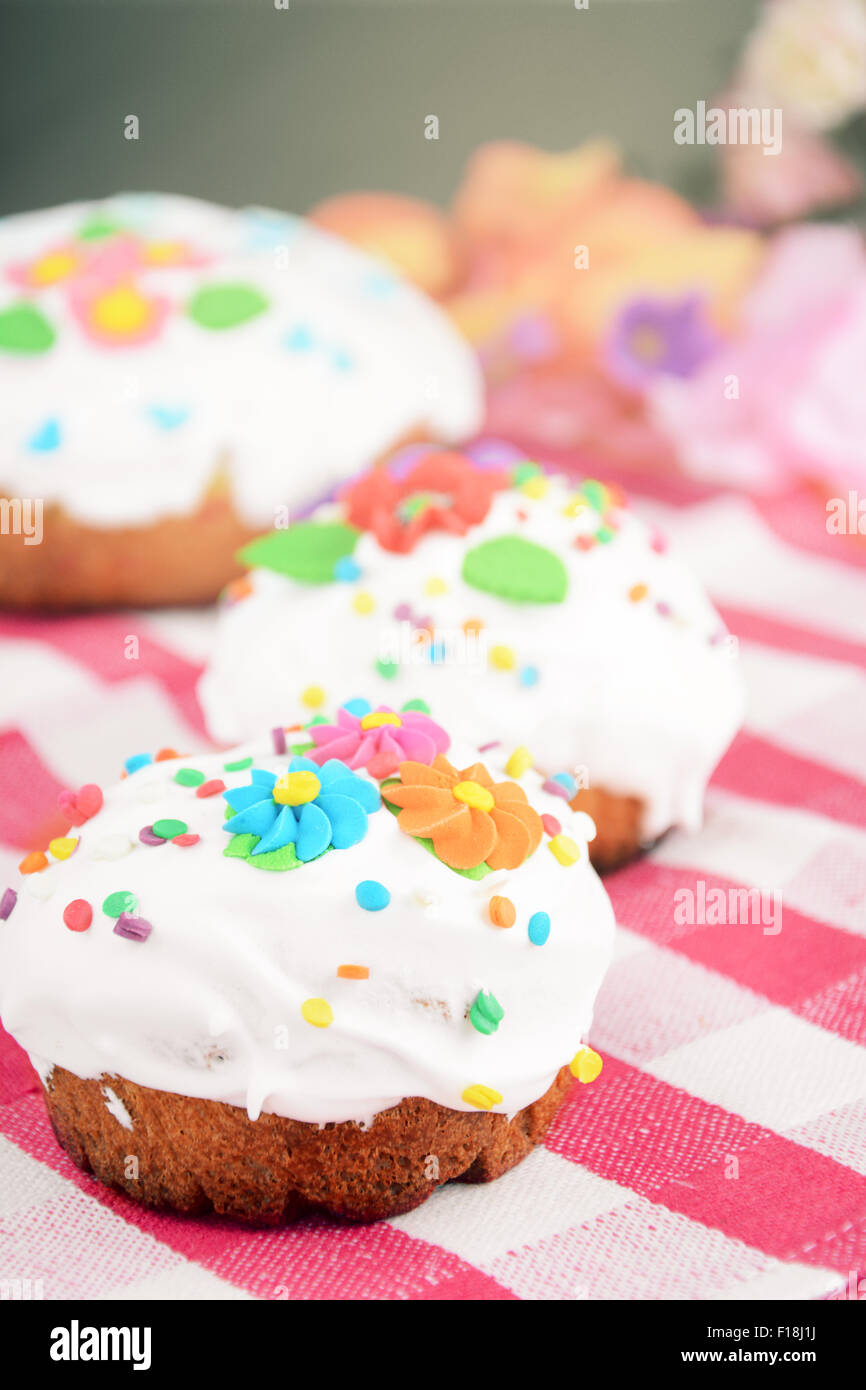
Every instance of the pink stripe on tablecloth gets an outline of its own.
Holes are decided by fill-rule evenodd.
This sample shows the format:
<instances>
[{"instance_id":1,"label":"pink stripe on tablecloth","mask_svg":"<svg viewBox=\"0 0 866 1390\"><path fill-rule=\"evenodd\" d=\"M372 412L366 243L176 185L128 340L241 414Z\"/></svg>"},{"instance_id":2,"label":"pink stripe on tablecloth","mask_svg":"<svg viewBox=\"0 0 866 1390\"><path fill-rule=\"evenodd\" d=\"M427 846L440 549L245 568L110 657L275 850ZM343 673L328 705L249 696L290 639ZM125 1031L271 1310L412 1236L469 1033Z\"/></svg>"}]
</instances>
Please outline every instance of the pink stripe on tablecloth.
<instances>
[{"instance_id":1,"label":"pink stripe on tablecloth","mask_svg":"<svg viewBox=\"0 0 866 1390\"><path fill-rule=\"evenodd\" d=\"M0 1107L32 1091L38 1091L39 1087L38 1079L25 1053L0 1024Z\"/></svg>"},{"instance_id":2,"label":"pink stripe on tablecloth","mask_svg":"<svg viewBox=\"0 0 866 1390\"><path fill-rule=\"evenodd\" d=\"M866 1265L866 1178L837 1162L659 1080L615 1058L607 1057L601 1077L589 1087L574 1086L545 1142L548 1149L677 1212L777 1258L801 1261L845 1271ZM839 1211L851 1214L840 1230Z\"/></svg>"},{"instance_id":3,"label":"pink stripe on tablecloth","mask_svg":"<svg viewBox=\"0 0 866 1390\"><path fill-rule=\"evenodd\" d=\"M58 795L65 787L41 760L24 736L17 730L0 731L0 786L5 790L0 802L0 842L23 850L43 847L52 833L61 834L65 826L62 816L54 814Z\"/></svg>"},{"instance_id":4,"label":"pink stripe on tablecloth","mask_svg":"<svg viewBox=\"0 0 866 1390\"><path fill-rule=\"evenodd\" d=\"M779 649L855 665L866 669L866 644L799 625L752 610L716 601L716 606L729 631L741 639Z\"/></svg>"},{"instance_id":5,"label":"pink stripe on tablecloth","mask_svg":"<svg viewBox=\"0 0 866 1390\"><path fill-rule=\"evenodd\" d=\"M743 796L808 811L859 827L866 827L866 786L860 779L848 776L814 760L781 748L770 740L752 733L740 733L722 758L713 775L712 784Z\"/></svg>"},{"instance_id":6,"label":"pink stripe on tablecloth","mask_svg":"<svg viewBox=\"0 0 866 1390\"><path fill-rule=\"evenodd\" d=\"M160 684L189 725L206 737L205 728L194 690L202 670L201 665L187 660L154 640L147 632L146 623L139 615L130 613L120 616L109 614L88 615L60 618L0 614L0 639L42 642L85 668L94 676L110 685L146 675ZM130 660L126 655L130 636L138 640L138 657Z\"/></svg>"}]
</instances>

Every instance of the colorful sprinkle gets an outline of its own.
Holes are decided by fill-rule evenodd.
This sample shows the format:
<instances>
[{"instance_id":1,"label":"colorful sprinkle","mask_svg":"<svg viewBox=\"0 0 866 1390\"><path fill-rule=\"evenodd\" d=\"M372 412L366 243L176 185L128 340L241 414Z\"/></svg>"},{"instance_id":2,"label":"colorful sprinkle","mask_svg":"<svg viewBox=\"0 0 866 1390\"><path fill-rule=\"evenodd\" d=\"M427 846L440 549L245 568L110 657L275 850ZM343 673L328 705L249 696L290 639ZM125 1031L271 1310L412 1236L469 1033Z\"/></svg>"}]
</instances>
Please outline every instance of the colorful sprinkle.
<instances>
[{"instance_id":1,"label":"colorful sprinkle","mask_svg":"<svg viewBox=\"0 0 866 1390\"><path fill-rule=\"evenodd\" d=\"M325 703L326 695L324 689L320 686L316 685L312 685L305 688L301 695L301 700L303 704L312 709L318 709Z\"/></svg>"},{"instance_id":2,"label":"colorful sprinkle","mask_svg":"<svg viewBox=\"0 0 866 1390\"><path fill-rule=\"evenodd\" d=\"M479 746L478 751L483 753L499 747L501 746L501 740L491 740Z\"/></svg>"},{"instance_id":3,"label":"colorful sprinkle","mask_svg":"<svg viewBox=\"0 0 866 1390\"><path fill-rule=\"evenodd\" d=\"M94 816L103 806L103 796L98 784L86 784L80 788L78 792L62 791L57 798L58 807L72 825L79 827Z\"/></svg>"},{"instance_id":4,"label":"colorful sprinkle","mask_svg":"<svg viewBox=\"0 0 866 1390\"><path fill-rule=\"evenodd\" d=\"M541 817L543 826L546 833L551 836L559 835L562 831L562 826L558 819L551 814L545 813Z\"/></svg>"},{"instance_id":5,"label":"colorful sprinkle","mask_svg":"<svg viewBox=\"0 0 866 1390\"><path fill-rule=\"evenodd\" d=\"M390 680L395 678L398 673L398 666L396 662L388 660L378 659L375 664L375 668L378 674L384 679Z\"/></svg>"},{"instance_id":6,"label":"colorful sprinkle","mask_svg":"<svg viewBox=\"0 0 866 1390\"><path fill-rule=\"evenodd\" d=\"M46 901L53 895L56 885L56 875L49 872L28 876L25 886L29 895L41 901Z\"/></svg>"},{"instance_id":7,"label":"colorful sprinkle","mask_svg":"<svg viewBox=\"0 0 866 1390\"><path fill-rule=\"evenodd\" d=\"M160 748L154 756L154 762L159 763L163 761L173 760L183 756L172 748Z\"/></svg>"},{"instance_id":8,"label":"colorful sprinkle","mask_svg":"<svg viewBox=\"0 0 866 1390\"><path fill-rule=\"evenodd\" d=\"M334 1018L331 1006L326 999L314 997L306 1000L301 1007L301 1013L306 1022L317 1028L328 1028L333 1022Z\"/></svg>"},{"instance_id":9,"label":"colorful sprinkle","mask_svg":"<svg viewBox=\"0 0 866 1390\"><path fill-rule=\"evenodd\" d=\"M275 753L279 756L285 755L287 749L286 734L285 729L281 726L275 726L271 731L271 737Z\"/></svg>"},{"instance_id":10,"label":"colorful sprinkle","mask_svg":"<svg viewBox=\"0 0 866 1390\"><path fill-rule=\"evenodd\" d=\"M549 914L543 911L538 911L530 917L528 925L528 933L529 939L534 945L543 946L549 938L551 923Z\"/></svg>"},{"instance_id":11,"label":"colorful sprinkle","mask_svg":"<svg viewBox=\"0 0 866 1390\"><path fill-rule=\"evenodd\" d=\"M484 1035L489 1035L497 1031L498 1027L504 1016L504 1011L495 996L486 991L479 991L470 1009L469 1020L475 1030Z\"/></svg>"},{"instance_id":12,"label":"colorful sprinkle","mask_svg":"<svg viewBox=\"0 0 866 1390\"><path fill-rule=\"evenodd\" d=\"M575 544L576 548L583 551L589 551L595 546L596 540L595 536L587 534L580 534L576 537Z\"/></svg>"},{"instance_id":13,"label":"colorful sprinkle","mask_svg":"<svg viewBox=\"0 0 866 1390\"><path fill-rule=\"evenodd\" d=\"M580 858L580 850L574 841L565 835L560 834L552 838L548 843L548 847L560 864L567 866L573 865Z\"/></svg>"},{"instance_id":14,"label":"colorful sprinkle","mask_svg":"<svg viewBox=\"0 0 866 1390\"><path fill-rule=\"evenodd\" d=\"M361 568L357 561L350 555L344 555L337 559L334 568L334 579L342 582L355 582L361 575Z\"/></svg>"},{"instance_id":15,"label":"colorful sprinkle","mask_svg":"<svg viewBox=\"0 0 866 1390\"><path fill-rule=\"evenodd\" d=\"M201 785L205 780L205 774L197 769L188 768L178 769L174 777L174 782L182 786L193 788Z\"/></svg>"},{"instance_id":16,"label":"colorful sprinkle","mask_svg":"<svg viewBox=\"0 0 866 1390\"><path fill-rule=\"evenodd\" d=\"M127 758L124 763L124 768L127 773L131 774L138 770L143 766L150 765L153 761L153 756L149 753L141 753Z\"/></svg>"},{"instance_id":17,"label":"colorful sprinkle","mask_svg":"<svg viewBox=\"0 0 866 1390\"><path fill-rule=\"evenodd\" d=\"M180 847L190 847L200 842L200 836L195 833L185 833L172 838L172 843Z\"/></svg>"},{"instance_id":18,"label":"colorful sprinkle","mask_svg":"<svg viewBox=\"0 0 866 1390\"><path fill-rule=\"evenodd\" d=\"M412 608L407 602L400 602L395 607L393 611L394 619L399 622L411 621L412 617Z\"/></svg>"},{"instance_id":19,"label":"colorful sprinkle","mask_svg":"<svg viewBox=\"0 0 866 1390\"><path fill-rule=\"evenodd\" d=\"M11 888L7 888L0 899L0 921L8 920L18 900L18 896L17 891Z\"/></svg>"},{"instance_id":20,"label":"colorful sprinkle","mask_svg":"<svg viewBox=\"0 0 866 1390\"><path fill-rule=\"evenodd\" d=\"M448 585L445 580L437 576L433 576L426 581L424 587L425 594L429 596L437 596L442 595L448 592Z\"/></svg>"},{"instance_id":21,"label":"colorful sprinkle","mask_svg":"<svg viewBox=\"0 0 866 1390\"><path fill-rule=\"evenodd\" d=\"M540 467L537 463L530 461L524 461L515 465L511 477L513 486L517 488L522 486L528 481L538 476L540 472Z\"/></svg>"},{"instance_id":22,"label":"colorful sprinkle","mask_svg":"<svg viewBox=\"0 0 866 1390\"><path fill-rule=\"evenodd\" d=\"M186 822L179 819L167 818L158 820L152 825L153 834L164 840L172 840L179 836L187 833L189 828Z\"/></svg>"},{"instance_id":23,"label":"colorful sprinkle","mask_svg":"<svg viewBox=\"0 0 866 1390\"><path fill-rule=\"evenodd\" d=\"M600 1055L591 1048L582 1046L575 1055L570 1064L570 1072L582 1083L587 1084L596 1079L603 1069L603 1061Z\"/></svg>"},{"instance_id":24,"label":"colorful sprinkle","mask_svg":"<svg viewBox=\"0 0 866 1390\"><path fill-rule=\"evenodd\" d=\"M402 707L402 712L410 712L412 711L424 714L429 716L431 711L428 703L419 697L405 702Z\"/></svg>"},{"instance_id":25,"label":"colorful sprinkle","mask_svg":"<svg viewBox=\"0 0 866 1390\"><path fill-rule=\"evenodd\" d=\"M126 939L136 941L145 941L153 931L152 924L145 919L135 916L123 911L118 917L114 928L114 933Z\"/></svg>"},{"instance_id":26,"label":"colorful sprinkle","mask_svg":"<svg viewBox=\"0 0 866 1390\"><path fill-rule=\"evenodd\" d=\"M528 688L533 687L539 682L539 673L537 667L529 666L522 667L518 675L518 678L521 685Z\"/></svg>"},{"instance_id":27,"label":"colorful sprinkle","mask_svg":"<svg viewBox=\"0 0 866 1390\"><path fill-rule=\"evenodd\" d=\"M356 980L365 980L369 978L370 971L368 967L354 964L343 964L337 967L337 978Z\"/></svg>"},{"instance_id":28,"label":"colorful sprinkle","mask_svg":"<svg viewBox=\"0 0 866 1390\"><path fill-rule=\"evenodd\" d=\"M247 769L252 766L254 757L250 756L228 763L224 764L224 771L231 772L242 771Z\"/></svg>"},{"instance_id":29,"label":"colorful sprinkle","mask_svg":"<svg viewBox=\"0 0 866 1390\"><path fill-rule=\"evenodd\" d=\"M507 897L495 895L490 898L488 909L491 923L496 926L506 928L511 927L516 919L516 910L512 901Z\"/></svg>"},{"instance_id":30,"label":"colorful sprinkle","mask_svg":"<svg viewBox=\"0 0 866 1390\"><path fill-rule=\"evenodd\" d=\"M516 657L512 648L506 645L494 645L490 650L489 658L491 664L495 669L502 670L513 670L516 664Z\"/></svg>"},{"instance_id":31,"label":"colorful sprinkle","mask_svg":"<svg viewBox=\"0 0 866 1390\"><path fill-rule=\"evenodd\" d=\"M68 929L74 932L81 932L87 930L91 925L93 914L91 905L86 899L77 899L69 902L63 912L63 920Z\"/></svg>"},{"instance_id":32,"label":"colorful sprinkle","mask_svg":"<svg viewBox=\"0 0 866 1390\"><path fill-rule=\"evenodd\" d=\"M644 583L639 583L634 585L629 589L628 594L629 600L634 603L640 602L645 599L648 593L648 586Z\"/></svg>"},{"instance_id":33,"label":"colorful sprinkle","mask_svg":"<svg viewBox=\"0 0 866 1390\"><path fill-rule=\"evenodd\" d=\"M585 479L581 485L581 492L598 512L604 511L608 504L609 496L607 490L603 484L594 479Z\"/></svg>"},{"instance_id":34,"label":"colorful sprinkle","mask_svg":"<svg viewBox=\"0 0 866 1390\"><path fill-rule=\"evenodd\" d=\"M475 618L468 618L462 624L462 630L468 635L478 635L484 628L485 624L481 619Z\"/></svg>"},{"instance_id":35,"label":"colorful sprinkle","mask_svg":"<svg viewBox=\"0 0 866 1390\"><path fill-rule=\"evenodd\" d=\"M595 536L596 541L601 544L608 544L614 537L615 532L610 526L602 526L597 529Z\"/></svg>"},{"instance_id":36,"label":"colorful sprinkle","mask_svg":"<svg viewBox=\"0 0 866 1390\"><path fill-rule=\"evenodd\" d=\"M502 1095L496 1089L480 1084L474 1084L463 1090L461 1098L465 1103L481 1110L491 1110L495 1105L504 1103Z\"/></svg>"},{"instance_id":37,"label":"colorful sprinkle","mask_svg":"<svg viewBox=\"0 0 866 1390\"><path fill-rule=\"evenodd\" d=\"M208 780L196 788L196 797L204 799L222 793L226 789L224 780L217 778Z\"/></svg>"},{"instance_id":38,"label":"colorful sprinkle","mask_svg":"<svg viewBox=\"0 0 866 1390\"><path fill-rule=\"evenodd\" d=\"M667 617L671 616L672 610L671 605L665 601L660 601L656 603L656 610L660 616Z\"/></svg>"},{"instance_id":39,"label":"colorful sprinkle","mask_svg":"<svg viewBox=\"0 0 866 1390\"><path fill-rule=\"evenodd\" d=\"M505 770L509 777L518 779L533 766L533 757L529 750L526 746L521 745L512 752L505 765Z\"/></svg>"},{"instance_id":40,"label":"colorful sprinkle","mask_svg":"<svg viewBox=\"0 0 866 1390\"><path fill-rule=\"evenodd\" d=\"M153 825L149 825L141 828L138 837L140 842L145 845L153 847L162 845L166 843L166 837L155 834Z\"/></svg>"},{"instance_id":41,"label":"colorful sprinkle","mask_svg":"<svg viewBox=\"0 0 866 1390\"><path fill-rule=\"evenodd\" d=\"M356 900L360 907L368 911L380 911L389 905L391 898L389 890L381 883L375 880L365 880L357 884L355 891Z\"/></svg>"},{"instance_id":42,"label":"colorful sprinkle","mask_svg":"<svg viewBox=\"0 0 866 1390\"><path fill-rule=\"evenodd\" d=\"M79 842L77 837L58 837L49 842L48 850L55 859L62 861L67 860L74 852L77 847Z\"/></svg>"},{"instance_id":43,"label":"colorful sprinkle","mask_svg":"<svg viewBox=\"0 0 866 1390\"><path fill-rule=\"evenodd\" d=\"M138 900L135 894L127 890L118 890L108 895L103 902L102 910L108 917L119 918L124 914L130 914L134 912L138 904Z\"/></svg>"},{"instance_id":44,"label":"colorful sprinkle","mask_svg":"<svg viewBox=\"0 0 866 1390\"><path fill-rule=\"evenodd\" d=\"M575 779L570 773L564 771L554 774L552 780L562 786L566 791L570 797L574 795L577 789Z\"/></svg>"},{"instance_id":45,"label":"colorful sprinkle","mask_svg":"<svg viewBox=\"0 0 866 1390\"><path fill-rule=\"evenodd\" d=\"M363 616L368 615L374 611L376 606L375 600L370 592L362 591L353 596L352 605L355 612Z\"/></svg>"},{"instance_id":46,"label":"colorful sprinkle","mask_svg":"<svg viewBox=\"0 0 866 1390\"><path fill-rule=\"evenodd\" d=\"M28 875L39 872L48 866L48 861L46 855L41 851L33 851L26 855L19 864L19 870L22 875Z\"/></svg>"},{"instance_id":47,"label":"colorful sprinkle","mask_svg":"<svg viewBox=\"0 0 866 1390\"><path fill-rule=\"evenodd\" d=\"M542 476L535 476L528 479L520 485L520 491L526 496L532 499L537 500L543 499L547 494L549 490L549 483L548 479Z\"/></svg>"},{"instance_id":48,"label":"colorful sprinkle","mask_svg":"<svg viewBox=\"0 0 866 1390\"><path fill-rule=\"evenodd\" d=\"M88 847L89 857L96 860L115 860L125 856L133 848L132 843L128 836L121 834L114 834L103 837L94 844Z\"/></svg>"},{"instance_id":49,"label":"colorful sprinkle","mask_svg":"<svg viewBox=\"0 0 866 1390\"><path fill-rule=\"evenodd\" d=\"M542 785L542 790L551 795L558 797L562 799L569 800L569 795L568 791L558 779L552 778L544 781Z\"/></svg>"}]
</instances>

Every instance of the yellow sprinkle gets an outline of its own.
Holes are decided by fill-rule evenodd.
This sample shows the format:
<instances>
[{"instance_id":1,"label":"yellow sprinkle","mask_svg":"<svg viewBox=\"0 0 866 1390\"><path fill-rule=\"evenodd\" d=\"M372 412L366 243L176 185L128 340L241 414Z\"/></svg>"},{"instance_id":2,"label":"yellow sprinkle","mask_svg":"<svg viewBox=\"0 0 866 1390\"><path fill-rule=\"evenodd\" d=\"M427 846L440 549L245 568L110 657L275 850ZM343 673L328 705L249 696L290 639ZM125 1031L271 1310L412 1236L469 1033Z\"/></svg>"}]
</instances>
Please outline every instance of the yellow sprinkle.
<instances>
[{"instance_id":1,"label":"yellow sprinkle","mask_svg":"<svg viewBox=\"0 0 866 1390\"><path fill-rule=\"evenodd\" d=\"M595 1080L602 1071L603 1063L601 1056L590 1047L582 1047L577 1052L569 1065L571 1073L582 1083L586 1084Z\"/></svg>"},{"instance_id":2,"label":"yellow sprinkle","mask_svg":"<svg viewBox=\"0 0 866 1390\"><path fill-rule=\"evenodd\" d=\"M589 504L588 499L579 493L572 496L563 508L563 514L569 517L574 517L582 513L588 508Z\"/></svg>"},{"instance_id":3,"label":"yellow sprinkle","mask_svg":"<svg viewBox=\"0 0 866 1390\"><path fill-rule=\"evenodd\" d=\"M448 590L448 585L441 577L432 577L425 582L425 593L429 596L435 596L445 594Z\"/></svg>"},{"instance_id":4,"label":"yellow sprinkle","mask_svg":"<svg viewBox=\"0 0 866 1390\"><path fill-rule=\"evenodd\" d=\"M301 696L301 700L307 707L315 709L321 707L325 701L325 691L321 686L311 685L304 690Z\"/></svg>"},{"instance_id":5,"label":"yellow sprinkle","mask_svg":"<svg viewBox=\"0 0 866 1390\"><path fill-rule=\"evenodd\" d=\"M363 716L361 720L361 729L365 731L386 726L402 727L402 721L400 716L393 712L387 711L376 711Z\"/></svg>"},{"instance_id":6,"label":"yellow sprinkle","mask_svg":"<svg viewBox=\"0 0 866 1390\"><path fill-rule=\"evenodd\" d=\"M509 777L520 778L533 764L533 757L527 747L521 745L512 752L505 766L505 770Z\"/></svg>"},{"instance_id":7,"label":"yellow sprinkle","mask_svg":"<svg viewBox=\"0 0 866 1390\"><path fill-rule=\"evenodd\" d=\"M549 482L546 477L539 476L535 476L528 479L522 484L520 489L523 494L529 498L539 500L545 497L549 489Z\"/></svg>"},{"instance_id":8,"label":"yellow sprinkle","mask_svg":"<svg viewBox=\"0 0 866 1390\"><path fill-rule=\"evenodd\" d=\"M300 805L313 801L321 790L321 782L311 771L305 770L285 774L277 779L272 792L274 801L282 805Z\"/></svg>"},{"instance_id":9,"label":"yellow sprinkle","mask_svg":"<svg viewBox=\"0 0 866 1390\"><path fill-rule=\"evenodd\" d=\"M475 781L468 780L459 783L453 787L452 793L454 798L472 808L487 812L493 809L495 803L492 793Z\"/></svg>"},{"instance_id":10,"label":"yellow sprinkle","mask_svg":"<svg viewBox=\"0 0 866 1390\"><path fill-rule=\"evenodd\" d=\"M54 858L60 860L65 860L69 858L74 851L78 843L77 837L59 837L50 841L48 847L49 851Z\"/></svg>"},{"instance_id":11,"label":"yellow sprinkle","mask_svg":"<svg viewBox=\"0 0 866 1390\"><path fill-rule=\"evenodd\" d=\"M501 670L509 670L514 669L516 662L516 657L512 648L504 645L494 645L490 650L490 664L495 668Z\"/></svg>"},{"instance_id":12,"label":"yellow sprinkle","mask_svg":"<svg viewBox=\"0 0 866 1390\"><path fill-rule=\"evenodd\" d=\"M637 583L629 591L628 596L631 601L636 603L641 601L648 595L648 586L644 583Z\"/></svg>"},{"instance_id":13,"label":"yellow sprinkle","mask_svg":"<svg viewBox=\"0 0 866 1390\"><path fill-rule=\"evenodd\" d=\"M568 866L573 865L580 857L580 849L570 837L559 834L552 837L547 846L561 865Z\"/></svg>"},{"instance_id":14,"label":"yellow sprinkle","mask_svg":"<svg viewBox=\"0 0 866 1390\"><path fill-rule=\"evenodd\" d=\"M324 998L309 998L302 1004L301 1011L303 1018L311 1025L320 1028L329 1027L333 1022L333 1012L329 1003Z\"/></svg>"},{"instance_id":15,"label":"yellow sprinkle","mask_svg":"<svg viewBox=\"0 0 866 1390\"><path fill-rule=\"evenodd\" d=\"M495 1089L479 1084L474 1084L464 1090L461 1097L464 1102L478 1109L489 1110L494 1106L503 1102L503 1096Z\"/></svg>"},{"instance_id":16,"label":"yellow sprinkle","mask_svg":"<svg viewBox=\"0 0 866 1390\"><path fill-rule=\"evenodd\" d=\"M353 607L356 612L362 615L366 615L374 611L376 605L375 600L369 592L363 591L356 594L353 599Z\"/></svg>"}]
</instances>

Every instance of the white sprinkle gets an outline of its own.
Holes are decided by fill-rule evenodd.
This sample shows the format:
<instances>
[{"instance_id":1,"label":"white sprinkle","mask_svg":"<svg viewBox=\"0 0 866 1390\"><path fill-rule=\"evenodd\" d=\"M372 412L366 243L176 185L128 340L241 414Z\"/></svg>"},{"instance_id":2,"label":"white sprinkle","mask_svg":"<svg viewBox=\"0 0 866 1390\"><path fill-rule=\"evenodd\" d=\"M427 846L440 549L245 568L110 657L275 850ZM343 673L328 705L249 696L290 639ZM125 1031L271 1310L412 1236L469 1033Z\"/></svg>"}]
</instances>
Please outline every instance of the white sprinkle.
<instances>
[{"instance_id":1,"label":"white sprinkle","mask_svg":"<svg viewBox=\"0 0 866 1390\"><path fill-rule=\"evenodd\" d=\"M101 838L89 847L89 858L97 860L114 860L122 858L132 850L133 845L128 836L121 834L112 834Z\"/></svg>"},{"instance_id":2,"label":"white sprinkle","mask_svg":"<svg viewBox=\"0 0 866 1390\"><path fill-rule=\"evenodd\" d=\"M27 876L25 882L28 893L39 901L46 901L51 897L56 887L56 874L49 870L43 870Z\"/></svg>"}]
</instances>

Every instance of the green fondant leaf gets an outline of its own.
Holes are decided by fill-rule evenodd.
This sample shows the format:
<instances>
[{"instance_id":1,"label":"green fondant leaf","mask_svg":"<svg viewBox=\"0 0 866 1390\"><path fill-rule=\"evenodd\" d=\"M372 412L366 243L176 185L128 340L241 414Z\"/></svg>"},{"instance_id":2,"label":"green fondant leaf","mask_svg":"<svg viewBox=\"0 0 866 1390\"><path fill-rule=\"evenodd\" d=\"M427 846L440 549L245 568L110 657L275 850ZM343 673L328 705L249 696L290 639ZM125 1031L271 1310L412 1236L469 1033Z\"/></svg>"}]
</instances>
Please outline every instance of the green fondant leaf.
<instances>
[{"instance_id":1,"label":"green fondant leaf","mask_svg":"<svg viewBox=\"0 0 866 1390\"><path fill-rule=\"evenodd\" d=\"M56 335L50 323L34 305L25 300L11 305L0 313L0 351L23 354L32 354L45 352L53 345Z\"/></svg>"},{"instance_id":2,"label":"green fondant leaf","mask_svg":"<svg viewBox=\"0 0 866 1390\"><path fill-rule=\"evenodd\" d=\"M357 529L342 523L304 521L285 530L274 530L248 544L238 553L238 561L251 568L265 568L306 583L326 583L334 580L334 570L338 560L353 553L360 534Z\"/></svg>"},{"instance_id":3,"label":"green fondant leaf","mask_svg":"<svg viewBox=\"0 0 866 1390\"><path fill-rule=\"evenodd\" d=\"M187 306L187 314L201 327L215 331L233 328L251 319L264 311L268 306L268 300L256 287L242 284L204 286L194 295Z\"/></svg>"},{"instance_id":4,"label":"green fondant leaf","mask_svg":"<svg viewBox=\"0 0 866 1390\"><path fill-rule=\"evenodd\" d=\"M474 880L479 880L487 876L491 871L488 865L483 862L467 870L454 869L449 865L444 865L464 877ZM442 863L435 851L432 839L424 837L413 837L419 845L423 847ZM395 817L399 815L400 808L391 804L383 795L382 803ZM384 780L379 787L381 793L390 785L400 784L400 778L390 778Z\"/></svg>"},{"instance_id":5,"label":"green fondant leaf","mask_svg":"<svg viewBox=\"0 0 866 1390\"><path fill-rule=\"evenodd\" d=\"M253 867L260 869L274 871L285 871L301 867L302 861L298 858L293 844L289 844L281 848L257 856L249 854L246 861ZM254 837L257 844L259 837Z\"/></svg>"},{"instance_id":6,"label":"green fondant leaf","mask_svg":"<svg viewBox=\"0 0 866 1390\"><path fill-rule=\"evenodd\" d=\"M462 568L462 576L466 583L477 589L494 594L512 602L539 603L560 603L565 597L568 585L567 572L561 558L551 550L518 536L504 536L482 543L466 553Z\"/></svg>"},{"instance_id":7,"label":"green fondant leaf","mask_svg":"<svg viewBox=\"0 0 866 1390\"><path fill-rule=\"evenodd\" d=\"M252 850L258 842L260 837L250 834L234 835L222 852L225 857L248 858Z\"/></svg>"}]
</instances>

